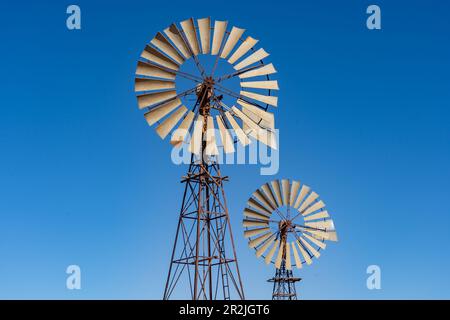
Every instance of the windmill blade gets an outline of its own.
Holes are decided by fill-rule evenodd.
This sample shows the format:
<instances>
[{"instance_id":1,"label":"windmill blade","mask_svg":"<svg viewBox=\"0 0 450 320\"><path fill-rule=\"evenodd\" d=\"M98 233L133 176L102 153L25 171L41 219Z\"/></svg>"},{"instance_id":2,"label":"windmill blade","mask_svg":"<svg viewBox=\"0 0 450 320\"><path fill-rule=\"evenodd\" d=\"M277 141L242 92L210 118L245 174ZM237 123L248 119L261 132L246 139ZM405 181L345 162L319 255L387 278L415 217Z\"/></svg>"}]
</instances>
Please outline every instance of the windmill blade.
<instances>
[{"instance_id":1,"label":"windmill blade","mask_svg":"<svg viewBox=\"0 0 450 320\"><path fill-rule=\"evenodd\" d=\"M275 234L273 233L269 239L256 251L256 256L257 258L261 257L264 253L269 247L271 245L276 241L272 238L274 238Z\"/></svg>"},{"instance_id":2,"label":"windmill blade","mask_svg":"<svg viewBox=\"0 0 450 320\"><path fill-rule=\"evenodd\" d=\"M158 80L143 78L136 78L135 81L135 92L146 91L161 90L170 89L174 89L176 84L172 81L168 81Z\"/></svg>"},{"instance_id":3,"label":"windmill blade","mask_svg":"<svg viewBox=\"0 0 450 320\"><path fill-rule=\"evenodd\" d=\"M234 64L234 63L251 49L251 48L259 41L249 36L243 42L236 50L228 60L229 64Z\"/></svg>"},{"instance_id":4,"label":"windmill blade","mask_svg":"<svg viewBox=\"0 0 450 320\"><path fill-rule=\"evenodd\" d=\"M291 242L292 250L294 257L295 262L297 269L298 269L302 268L302 264L301 260L299 256L296 248L294 242Z\"/></svg>"},{"instance_id":5,"label":"windmill blade","mask_svg":"<svg viewBox=\"0 0 450 320\"><path fill-rule=\"evenodd\" d=\"M177 98L164 104L147 112L144 116L147 122L150 126L157 122L158 121L178 107L181 103L180 99Z\"/></svg>"},{"instance_id":6,"label":"windmill blade","mask_svg":"<svg viewBox=\"0 0 450 320\"><path fill-rule=\"evenodd\" d=\"M300 230L301 230L303 234L307 233L313 236L318 239L323 239L328 240L329 238L329 236L327 232L325 231L316 230L307 228L296 228Z\"/></svg>"},{"instance_id":7,"label":"windmill blade","mask_svg":"<svg viewBox=\"0 0 450 320\"><path fill-rule=\"evenodd\" d=\"M206 146L205 153L210 156L219 154L217 145L216 141L214 123L212 116L208 116L207 119L206 141Z\"/></svg>"},{"instance_id":8,"label":"windmill blade","mask_svg":"<svg viewBox=\"0 0 450 320\"><path fill-rule=\"evenodd\" d=\"M178 64L182 64L184 61L184 59L172 45L162 33L158 32L156 36L151 40L151 44L164 53L173 60L177 62Z\"/></svg>"},{"instance_id":9,"label":"windmill blade","mask_svg":"<svg viewBox=\"0 0 450 320\"><path fill-rule=\"evenodd\" d=\"M316 192L312 191L304 201L300 207L299 207L298 211L301 212L309 206L312 202L316 200L319 196Z\"/></svg>"},{"instance_id":10,"label":"windmill blade","mask_svg":"<svg viewBox=\"0 0 450 320\"><path fill-rule=\"evenodd\" d=\"M326 244L324 242L317 240L317 239L310 236L306 234L303 234L303 238L304 237L314 244L318 247L322 248L320 249L324 249L326 248Z\"/></svg>"},{"instance_id":11,"label":"windmill blade","mask_svg":"<svg viewBox=\"0 0 450 320\"><path fill-rule=\"evenodd\" d=\"M288 242L285 243L286 260L285 258L286 269L288 270L292 270L291 257L290 251L290 247Z\"/></svg>"},{"instance_id":12,"label":"windmill blade","mask_svg":"<svg viewBox=\"0 0 450 320\"><path fill-rule=\"evenodd\" d=\"M292 207L294 204L294 200L295 200L298 193L298 191L300 187L300 182L296 181L292 181L290 193L289 204Z\"/></svg>"},{"instance_id":13,"label":"windmill blade","mask_svg":"<svg viewBox=\"0 0 450 320\"><path fill-rule=\"evenodd\" d=\"M171 90L169 91L159 92L142 94L137 96L139 109L141 109L160 103L169 102L169 100L172 100L177 97L177 94L175 90Z\"/></svg>"},{"instance_id":14,"label":"windmill blade","mask_svg":"<svg viewBox=\"0 0 450 320\"><path fill-rule=\"evenodd\" d=\"M191 56L189 49L183 38L182 38L179 30L175 24L172 24L172 25L164 30L164 31L167 36L175 45L184 57L185 59L189 59Z\"/></svg>"},{"instance_id":15,"label":"windmill blade","mask_svg":"<svg viewBox=\"0 0 450 320\"><path fill-rule=\"evenodd\" d=\"M244 216L246 217L258 219L269 221L270 218L271 217L264 214L254 210L250 208L245 208L244 211Z\"/></svg>"},{"instance_id":16,"label":"windmill blade","mask_svg":"<svg viewBox=\"0 0 450 320\"><path fill-rule=\"evenodd\" d=\"M239 74L239 78L243 79L248 78L259 76L269 75L277 72L272 63L271 64L262 66L262 67L250 70L246 72Z\"/></svg>"},{"instance_id":17,"label":"windmill blade","mask_svg":"<svg viewBox=\"0 0 450 320\"><path fill-rule=\"evenodd\" d=\"M312 262L312 260L308 252L303 248L302 243L301 245L298 239L296 242L298 248L300 252L300 253L307 264L310 265Z\"/></svg>"},{"instance_id":18,"label":"windmill blade","mask_svg":"<svg viewBox=\"0 0 450 320\"><path fill-rule=\"evenodd\" d=\"M279 244L279 240L276 240L274 244L269 251L266 257L265 258L265 263L268 264L272 261L272 258L275 253L276 250Z\"/></svg>"},{"instance_id":19,"label":"windmill blade","mask_svg":"<svg viewBox=\"0 0 450 320\"><path fill-rule=\"evenodd\" d=\"M309 221L313 220L329 218L330 217L327 211L325 210L317 213L306 216L302 219L304 219L304 221Z\"/></svg>"},{"instance_id":20,"label":"windmill blade","mask_svg":"<svg viewBox=\"0 0 450 320\"><path fill-rule=\"evenodd\" d=\"M191 111L189 111L185 118L183 120L178 128L173 132L170 143L175 146L177 147L181 145L185 140L187 133L188 133L195 116L195 114Z\"/></svg>"},{"instance_id":21,"label":"windmill blade","mask_svg":"<svg viewBox=\"0 0 450 320\"><path fill-rule=\"evenodd\" d=\"M245 29L241 29L236 27L232 27L232 29L224 46L220 56L221 58L226 59L229 54L232 50L242 35L244 33Z\"/></svg>"},{"instance_id":22,"label":"windmill blade","mask_svg":"<svg viewBox=\"0 0 450 320\"><path fill-rule=\"evenodd\" d=\"M234 142L229 132L226 128L220 115L217 115L216 118L218 125L219 129L219 133L221 138L222 143L225 153L232 153L235 151L234 146Z\"/></svg>"},{"instance_id":23,"label":"windmill blade","mask_svg":"<svg viewBox=\"0 0 450 320\"><path fill-rule=\"evenodd\" d=\"M268 104L272 106L277 107L278 99L278 97L274 96L268 96L242 90L240 91L240 95L254 100Z\"/></svg>"},{"instance_id":24,"label":"windmill blade","mask_svg":"<svg viewBox=\"0 0 450 320\"><path fill-rule=\"evenodd\" d=\"M232 109L234 113L238 116L249 129L243 132L245 132L264 144L265 144L274 149L276 149L276 143L271 132L261 127L240 110L233 105Z\"/></svg>"},{"instance_id":25,"label":"windmill blade","mask_svg":"<svg viewBox=\"0 0 450 320\"><path fill-rule=\"evenodd\" d=\"M136 75L142 76L146 76L160 78L170 80L175 80L176 74L162 69L152 65L146 63L139 60L136 71Z\"/></svg>"},{"instance_id":26,"label":"windmill blade","mask_svg":"<svg viewBox=\"0 0 450 320\"><path fill-rule=\"evenodd\" d=\"M275 198L277 202L278 206L278 207L282 207L281 188L279 180L273 180L272 182L271 180L271 185L274 192Z\"/></svg>"},{"instance_id":27,"label":"windmill blade","mask_svg":"<svg viewBox=\"0 0 450 320\"><path fill-rule=\"evenodd\" d=\"M277 256L275 260L275 266L278 270L281 266L281 264L284 251L285 248L284 241L281 241L281 242Z\"/></svg>"},{"instance_id":28,"label":"windmill blade","mask_svg":"<svg viewBox=\"0 0 450 320\"><path fill-rule=\"evenodd\" d=\"M236 70L240 70L259 61L260 61L270 55L262 48L260 48L260 49L256 51L239 63L234 66L235 71Z\"/></svg>"},{"instance_id":29,"label":"windmill blade","mask_svg":"<svg viewBox=\"0 0 450 320\"><path fill-rule=\"evenodd\" d=\"M266 145L275 150L277 149L277 145L276 132L270 130L274 130L274 123L268 123L244 107L242 107L242 112L248 120L256 124L250 127L244 122L243 128L244 132L247 132L249 136L254 138Z\"/></svg>"},{"instance_id":30,"label":"windmill blade","mask_svg":"<svg viewBox=\"0 0 450 320\"><path fill-rule=\"evenodd\" d=\"M185 20L180 23L189 45L194 55L198 55L200 51L195 27L194 22L192 18Z\"/></svg>"},{"instance_id":31,"label":"windmill blade","mask_svg":"<svg viewBox=\"0 0 450 320\"><path fill-rule=\"evenodd\" d=\"M214 31L212 45L211 53L212 55L216 55L218 54L222 44L223 39L227 26L228 21L215 21L214 27Z\"/></svg>"},{"instance_id":32,"label":"windmill blade","mask_svg":"<svg viewBox=\"0 0 450 320\"><path fill-rule=\"evenodd\" d=\"M263 122L263 124L272 129L274 129L274 114L266 111L252 104L248 103L241 99L238 99L237 102L242 107L242 111L247 115L248 110L249 111L259 117Z\"/></svg>"},{"instance_id":33,"label":"windmill blade","mask_svg":"<svg viewBox=\"0 0 450 320\"><path fill-rule=\"evenodd\" d=\"M183 116L188 110L185 106L182 106L179 108L160 124L156 129L157 134L162 138L160 139L164 139L180 120Z\"/></svg>"},{"instance_id":34,"label":"windmill blade","mask_svg":"<svg viewBox=\"0 0 450 320\"><path fill-rule=\"evenodd\" d=\"M282 179L281 183L282 185L282 195L283 205L288 205L289 203L289 201L290 183L288 179Z\"/></svg>"},{"instance_id":35,"label":"windmill blade","mask_svg":"<svg viewBox=\"0 0 450 320\"><path fill-rule=\"evenodd\" d=\"M271 189L270 188L268 183L265 184L261 186L261 188L262 191L266 197L271 203L271 207L276 208L278 207L278 205L275 198L273 193Z\"/></svg>"},{"instance_id":36,"label":"windmill blade","mask_svg":"<svg viewBox=\"0 0 450 320\"><path fill-rule=\"evenodd\" d=\"M194 128L192 136L188 150L192 153L198 155L199 155L201 151L202 141L203 120L203 116L199 114L194 124Z\"/></svg>"},{"instance_id":37,"label":"windmill blade","mask_svg":"<svg viewBox=\"0 0 450 320\"><path fill-rule=\"evenodd\" d=\"M265 205L266 208L270 208L272 211L276 209L271 203L265 196L262 191L258 189L251 195L255 198L260 202Z\"/></svg>"},{"instance_id":38,"label":"windmill blade","mask_svg":"<svg viewBox=\"0 0 450 320\"><path fill-rule=\"evenodd\" d=\"M305 240L303 236L301 236L299 237L300 241L303 245L311 254L317 258L321 257L320 256L320 253L313 247L310 244L310 243Z\"/></svg>"},{"instance_id":39,"label":"windmill blade","mask_svg":"<svg viewBox=\"0 0 450 320\"><path fill-rule=\"evenodd\" d=\"M330 218L329 220L325 220L313 222L305 222L305 226L307 226L313 228L321 229L326 230L334 230L334 224L332 220Z\"/></svg>"},{"instance_id":40,"label":"windmill blade","mask_svg":"<svg viewBox=\"0 0 450 320\"><path fill-rule=\"evenodd\" d=\"M249 220L245 219L244 221L243 219L243 227L262 227L270 225L268 221L261 221Z\"/></svg>"},{"instance_id":41,"label":"windmill blade","mask_svg":"<svg viewBox=\"0 0 450 320\"><path fill-rule=\"evenodd\" d=\"M300 205L300 204L309 192L311 190L310 187L306 186L307 185L302 185L301 189L300 190L299 194L294 205L294 208L298 209Z\"/></svg>"},{"instance_id":42,"label":"windmill blade","mask_svg":"<svg viewBox=\"0 0 450 320\"><path fill-rule=\"evenodd\" d=\"M325 203L321 200L312 205L301 213L305 216L312 213L325 207Z\"/></svg>"},{"instance_id":43,"label":"windmill blade","mask_svg":"<svg viewBox=\"0 0 450 320\"><path fill-rule=\"evenodd\" d=\"M230 113L228 111L224 113L228 121L231 125L238 139L243 146L249 145L250 141L249 139L241 128Z\"/></svg>"},{"instance_id":44,"label":"windmill blade","mask_svg":"<svg viewBox=\"0 0 450 320\"><path fill-rule=\"evenodd\" d=\"M141 54L142 58L170 69L177 70L179 69L179 65L174 61L170 59L151 46L147 45L146 47Z\"/></svg>"},{"instance_id":45,"label":"windmill blade","mask_svg":"<svg viewBox=\"0 0 450 320\"><path fill-rule=\"evenodd\" d=\"M337 234L336 231L328 231L326 232L328 236L329 237L325 240L337 242L338 240Z\"/></svg>"},{"instance_id":46,"label":"windmill blade","mask_svg":"<svg viewBox=\"0 0 450 320\"><path fill-rule=\"evenodd\" d=\"M262 227L264 228L260 228L249 230L244 231L244 237L247 238L258 235L259 234L263 233L270 230L270 228L266 227Z\"/></svg>"},{"instance_id":47,"label":"windmill blade","mask_svg":"<svg viewBox=\"0 0 450 320\"><path fill-rule=\"evenodd\" d=\"M271 210L268 208L262 205L258 202L252 198L249 198L248 202L247 200L247 205L252 206L254 208L266 213L270 216L271 214Z\"/></svg>"},{"instance_id":48,"label":"windmill blade","mask_svg":"<svg viewBox=\"0 0 450 320\"><path fill-rule=\"evenodd\" d=\"M241 87L249 88L262 89L279 90L279 88L277 80L269 80L267 81L244 81L240 82Z\"/></svg>"},{"instance_id":49,"label":"windmill blade","mask_svg":"<svg viewBox=\"0 0 450 320\"><path fill-rule=\"evenodd\" d=\"M272 232L268 232L250 241L249 242L249 246L250 248L254 248L256 247L268 239L272 236L273 236L273 234Z\"/></svg>"},{"instance_id":50,"label":"windmill blade","mask_svg":"<svg viewBox=\"0 0 450 320\"><path fill-rule=\"evenodd\" d=\"M199 19L197 20L199 28L199 30L201 45L202 53L207 55L210 51L210 19L209 17L207 18Z\"/></svg>"}]
</instances>

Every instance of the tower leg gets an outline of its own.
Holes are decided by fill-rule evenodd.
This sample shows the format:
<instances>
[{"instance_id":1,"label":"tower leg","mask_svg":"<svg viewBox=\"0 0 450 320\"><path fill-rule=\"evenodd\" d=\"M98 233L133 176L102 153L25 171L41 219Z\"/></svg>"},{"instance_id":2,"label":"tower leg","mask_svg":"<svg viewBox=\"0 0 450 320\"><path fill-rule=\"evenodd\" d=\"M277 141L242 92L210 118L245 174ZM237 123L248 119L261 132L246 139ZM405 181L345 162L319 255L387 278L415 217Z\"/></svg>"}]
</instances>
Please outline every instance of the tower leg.
<instances>
[{"instance_id":1,"label":"tower leg","mask_svg":"<svg viewBox=\"0 0 450 320\"><path fill-rule=\"evenodd\" d=\"M275 276L267 281L273 282L272 300L297 300L297 295L295 286L295 282L301 281L301 278L294 278L292 270L287 270L285 264L284 258L279 269L276 269Z\"/></svg>"}]
</instances>

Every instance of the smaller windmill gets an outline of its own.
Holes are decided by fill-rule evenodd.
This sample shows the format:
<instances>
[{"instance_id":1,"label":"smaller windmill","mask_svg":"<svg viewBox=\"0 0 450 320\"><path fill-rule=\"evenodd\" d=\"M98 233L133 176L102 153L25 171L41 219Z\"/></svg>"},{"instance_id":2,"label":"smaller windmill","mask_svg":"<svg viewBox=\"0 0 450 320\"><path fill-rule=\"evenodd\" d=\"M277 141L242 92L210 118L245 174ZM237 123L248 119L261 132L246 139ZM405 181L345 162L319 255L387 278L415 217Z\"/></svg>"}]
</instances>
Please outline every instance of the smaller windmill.
<instances>
[{"instance_id":1,"label":"smaller windmill","mask_svg":"<svg viewBox=\"0 0 450 320\"><path fill-rule=\"evenodd\" d=\"M266 264L274 263L276 269L275 276L267 281L273 282L272 300L296 300L297 296L294 284L302 279L293 276L293 265L300 270L304 263L311 264L314 257L318 259L321 255L320 251L326 247L325 241L338 241L333 221L325 208L325 203L319 199L319 195L306 185L286 179L272 181L263 185L252 194L247 203L244 213L243 225L245 229L244 236L249 239L249 247L256 249L256 256L264 258Z\"/></svg>"}]
</instances>

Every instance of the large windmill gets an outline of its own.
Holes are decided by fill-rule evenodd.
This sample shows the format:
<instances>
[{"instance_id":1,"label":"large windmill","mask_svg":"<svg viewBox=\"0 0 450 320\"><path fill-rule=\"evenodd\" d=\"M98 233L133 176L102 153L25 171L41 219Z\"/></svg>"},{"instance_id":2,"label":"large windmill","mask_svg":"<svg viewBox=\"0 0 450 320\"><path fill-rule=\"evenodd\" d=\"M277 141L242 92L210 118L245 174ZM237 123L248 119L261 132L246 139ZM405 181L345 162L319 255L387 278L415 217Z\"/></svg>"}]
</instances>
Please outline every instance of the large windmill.
<instances>
[{"instance_id":1,"label":"large windmill","mask_svg":"<svg viewBox=\"0 0 450 320\"><path fill-rule=\"evenodd\" d=\"M274 136L274 115L268 111L269 106L277 107L277 97L273 96L273 91L278 89L278 82L269 78L276 71L273 65L264 62L269 54L262 48L256 49L258 41L250 36L244 37L244 29L228 26L227 21L216 21L212 23L209 18L195 20L191 18L180 23L171 25L156 34L142 52L137 66L135 85L139 108L146 111L145 118L150 126L157 124L156 132L163 140L170 135L170 143L177 148L185 148L192 154L187 174L182 179L185 187L164 295L164 299L185 297L187 291L192 299L244 299L244 293L240 276L223 184L228 179L220 173L218 159L219 151L232 154L235 150L235 143L245 145L258 141L272 148L276 148L276 140ZM226 86L229 81L239 79L239 90ZM193 61L192 70L183 68L184 62ZM229 65L230 73L224 73L220 64ZM208 56L214 57L208 67L203 59ZM184 87L180 84L182 80L189 84Z\"/></svg>"},{"instance_id":2,"label":"large windmill","mask_svg":"<svg viewBox=\"0 0 450 320\"><path fill-rule=\"evenodd\" d=\"M273 283L272 300L297 300L295 284L302 279L293 276L293 265L300 269L304 263L311 264L313 258L320 258L320 249L325 249L326 245L325 241L338 241L333 221L325 208L324 202L319 199L319 195L306 185L302 185L297 181L291 181L287 179L275 180L265 184L255 191L248 200L244 213L243 227L245 227L244 236L249 239L249 247L255 249L257 258L263 257L266 264L274 263L276 269L274 277L268 280Z\"/></svg>"}]
</instances>

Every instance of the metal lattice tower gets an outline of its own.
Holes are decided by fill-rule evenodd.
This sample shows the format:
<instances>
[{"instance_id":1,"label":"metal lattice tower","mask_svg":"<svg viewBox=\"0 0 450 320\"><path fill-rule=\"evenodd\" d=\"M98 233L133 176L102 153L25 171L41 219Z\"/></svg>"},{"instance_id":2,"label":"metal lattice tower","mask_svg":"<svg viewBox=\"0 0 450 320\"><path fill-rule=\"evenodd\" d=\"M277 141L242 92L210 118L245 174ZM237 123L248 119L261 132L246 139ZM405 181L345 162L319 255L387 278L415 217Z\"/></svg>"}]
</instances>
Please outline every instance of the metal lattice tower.
<instances>
[{"instance_id":1,"label":"metal lattice tower","mask_svg":"<svg viewBox=\"0 0 450 320\"><path fill-rule=\"evenodd\" d=\"M296 291L295 282L301 281L301 278L297 278L293 276L292 270L287 270L285 266L285 261L283 261L280 269L276 269L275 276L267 281L269 282L273 282L272 300L297 300L297 295Z\"/></svg>"},{"instance_id":2,"label":"metal lattice tower","mask_svg":"<svg viewBox=\"0 0 450 320\"><path fill-rule=\"evenodd\" d=\"M163 299L169 299L177 287L183 286L180 282L185 282L184 286L188 286L192 300L214 300L218 299L229 300L234 293L233 298L244 299L244 293L240 276L223 184L229 178L221 175L219 165L211 158L196 159L192 155L188 173L181 181L185 184L185 188L172 256ZM206 81L198 91L198 104L200 112L206 119L209 115L212 82ZM206 143L202 142L202 149L206 148Z\"/></svg>"}]
</instances>

